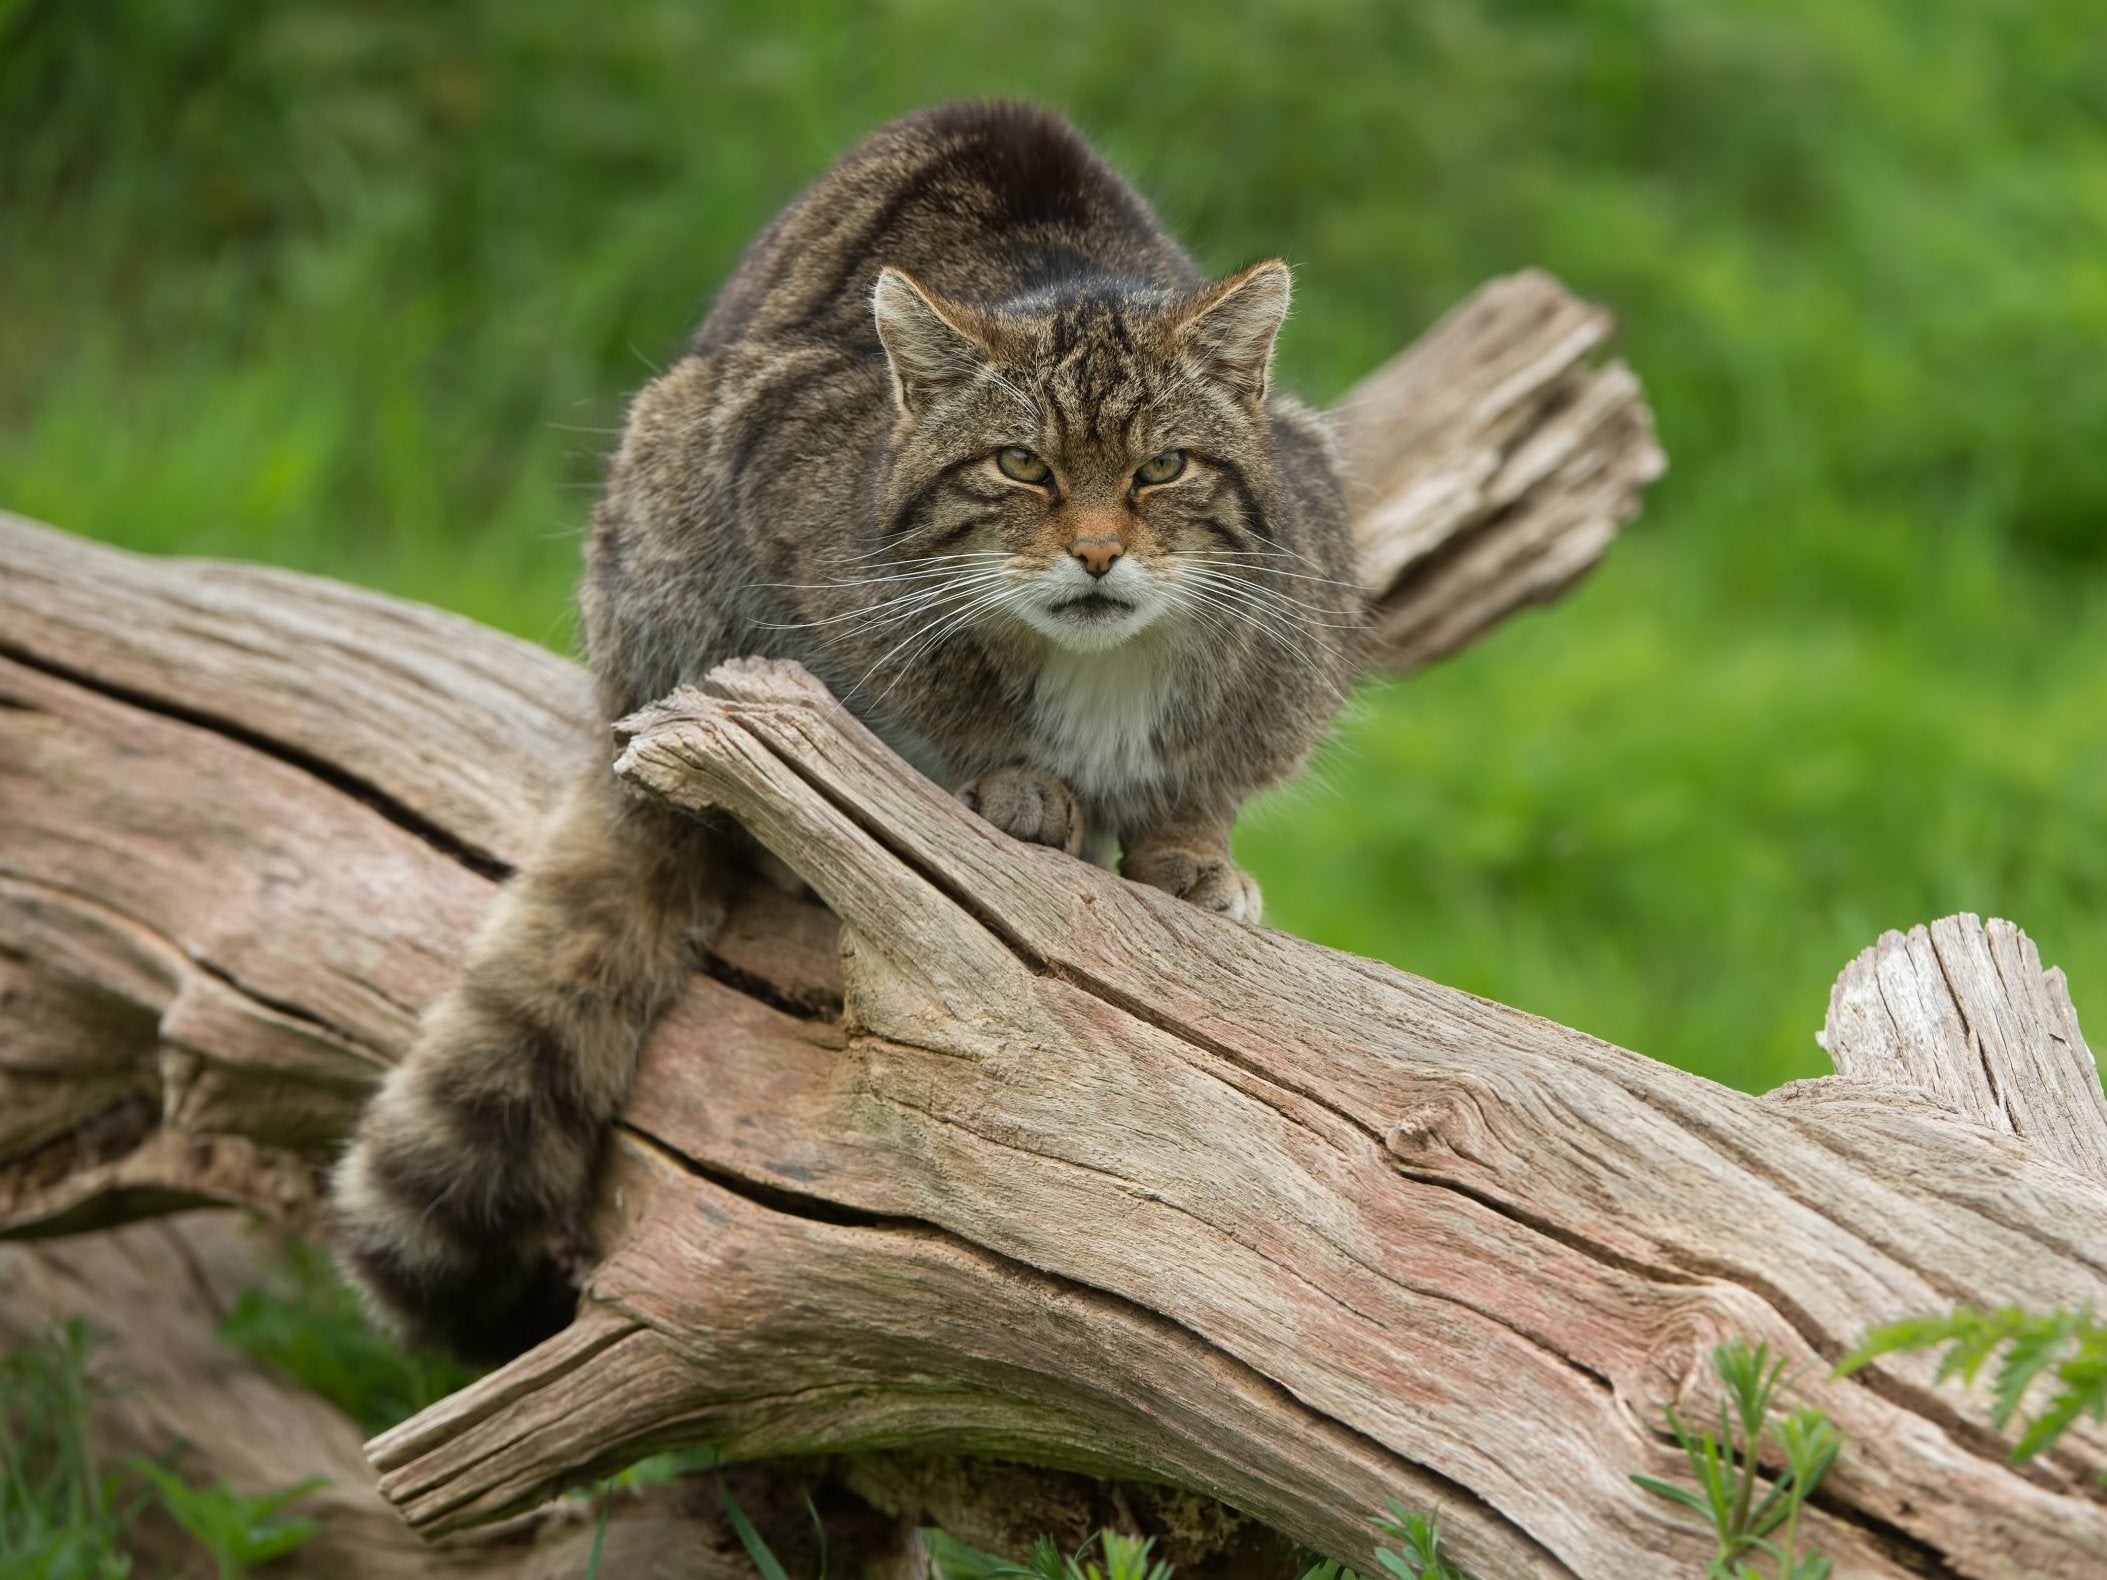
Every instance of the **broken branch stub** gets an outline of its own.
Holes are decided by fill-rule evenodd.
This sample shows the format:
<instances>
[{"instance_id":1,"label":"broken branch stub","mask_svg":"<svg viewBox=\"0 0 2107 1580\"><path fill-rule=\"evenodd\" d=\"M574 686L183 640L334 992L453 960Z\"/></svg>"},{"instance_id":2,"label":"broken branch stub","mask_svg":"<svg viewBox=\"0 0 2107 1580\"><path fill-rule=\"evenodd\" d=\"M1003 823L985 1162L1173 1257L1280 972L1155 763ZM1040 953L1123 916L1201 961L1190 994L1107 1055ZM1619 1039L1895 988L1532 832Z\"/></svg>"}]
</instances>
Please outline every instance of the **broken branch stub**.
<instances>
[{"instance_id":1,"label":"broken branch stub","mask_svg":"<svg viewBox=\"0 0 2107 1580\"><path fill-rule=\"evenodd\" d=\"M1335 412L1353 486L1362 581L1372 596L1379 666L1401 674L1456 651L1523 606L1555 599L1598 562L1621 527L1637 513L1642 490L1666 468L1638 382L1621 360L1590 366L1614 328L1607 311L1569 296L1552 277L1534 269L1492 281L1406 350L1356 384Z\"/></svg>"}]
</instances>

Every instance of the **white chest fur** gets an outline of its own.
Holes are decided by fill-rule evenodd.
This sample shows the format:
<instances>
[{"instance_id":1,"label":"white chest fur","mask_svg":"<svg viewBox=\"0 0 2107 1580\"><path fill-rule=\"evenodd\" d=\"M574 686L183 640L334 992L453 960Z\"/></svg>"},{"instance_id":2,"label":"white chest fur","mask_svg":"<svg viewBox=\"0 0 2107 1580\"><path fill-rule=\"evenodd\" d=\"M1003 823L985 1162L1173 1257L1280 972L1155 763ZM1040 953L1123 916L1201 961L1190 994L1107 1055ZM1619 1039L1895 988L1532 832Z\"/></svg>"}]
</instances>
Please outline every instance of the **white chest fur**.
<instances>
[{"instance_id":1,"label":"white chest fur","mask_svg":"<svg viewBox=\"0 0 2107 1580\"><path fill-rule=\"evenodd\" d=\"M1107 797L1153 784L1163 772L1152 739L1168 699L1167 668L1154 655L1128 644L1104 653L1056 650L1047 656L1033 698L1033 729L1041 766L1088 798Z\"/></svg>"}]
</instances>

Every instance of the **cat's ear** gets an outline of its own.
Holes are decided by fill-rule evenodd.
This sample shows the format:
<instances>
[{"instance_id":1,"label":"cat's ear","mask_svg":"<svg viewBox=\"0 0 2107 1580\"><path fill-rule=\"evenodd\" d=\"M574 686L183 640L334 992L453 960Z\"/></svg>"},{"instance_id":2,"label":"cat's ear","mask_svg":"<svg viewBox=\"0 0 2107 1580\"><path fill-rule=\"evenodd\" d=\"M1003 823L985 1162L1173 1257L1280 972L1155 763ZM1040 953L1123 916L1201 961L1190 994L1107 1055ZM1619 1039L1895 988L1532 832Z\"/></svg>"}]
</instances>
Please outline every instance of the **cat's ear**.
<instances>
[{"instance_id":1,"label":"cat's ear","mask_svg":"<svg viewBox=\"0 0 2107 1580\"><path fill-rule=\"evenodd\" d=\"M1291 272L1283 260L1271 259L1250 266L1207 288L1182 312L1177 333L1185 350L1203 369L1230 386L1255 405L1263 401L1267 391L1274 341L1288 311L1291 297Z\"/></svg>"},{"instance_id":2,"label":"cat's ear","mask_svg":"<svg viewBox=\"0 0 2107 1580\"><path fill-rule=\"evenodd\" d=\"M911 415L919 412L947 388L979 371L990 360L990 349L974 313L933 297L904 272L888 267L881 270L871 299L877 332L889 360L895 395L901 409Z\"/></svg>"}]
</instances>

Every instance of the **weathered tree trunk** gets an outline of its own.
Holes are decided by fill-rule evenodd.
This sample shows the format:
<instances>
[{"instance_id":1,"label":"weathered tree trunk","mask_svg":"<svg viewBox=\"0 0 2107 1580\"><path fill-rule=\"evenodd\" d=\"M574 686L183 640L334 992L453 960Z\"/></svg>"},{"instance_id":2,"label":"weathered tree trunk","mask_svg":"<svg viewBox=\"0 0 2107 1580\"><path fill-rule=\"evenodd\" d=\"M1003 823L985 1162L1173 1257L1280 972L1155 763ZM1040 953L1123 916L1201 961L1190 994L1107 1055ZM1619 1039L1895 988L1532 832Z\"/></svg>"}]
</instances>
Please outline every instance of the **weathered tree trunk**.
<instances>
[{"instance_id":1,"label":"weathered tree trunk","mask_svg":"<svg viewBox=\"0 0 2107 1580\"><path fill-rule=\"evenodd\" d=\"M968 1436L987 1451L1202 1488L1329 1552L1366 1558L1359 1516L1387 1496L1440 1508L1483 1574L1663 1574L1702 1555L1666 1507L1628 1484L1630 1470L1673 1473L1658 1406L1700 1385L1710 1344L1740 1333L1820 1369L1873 1322L1967 1298L2067 1305L2107 1291L2107 1112L2060 987L2013 928L1956 921L1887 947L1845 980L1831 1034L1848 1074L1779 1103L1731 1092L1527 1016L1274 934L1239 927L996 835L895 759L797 671L758 665L720 669L708 690L637 720L622 772L680 806L728 808L817 889L843 924L848 1011L841 1026L749 1013L701 1082L676 1067L705 1020L661 1040L630 1119L643 1144L624 1156L588 1316L571 1333L373 1445L385 1489L415 1522L443 1530L519 1507L567 1468L687 1430L752 1453ZM1861 1384L1809 1385L1852 1442L1810 1534L1849 1573L2081 1573L2107 1550L2097 1435L2032 1477L2005 1466L1979 1419L1902 1366ZM1915 1004L1876 1022L1854 981L1868 973ZM2029 1082L2024 1102L1939 1102ZM1904 1048L1924 1102L1886 1083Z\"/></svg>"},{"instance_id":2,"label":"weathered tree trunk","mask_svg":"<svg viewBox=\"0 0 2107 1580\"><path fill-rule=\"evenodd\" d=\"M1695 1573L1709 1544L1627 1473L1677 1474L1659 1406L1702 1403L1706 1349L1729 1334L1768 1341L1810 1367L1799 1384L1849 1435L1810 1532L1844 1575L2080 1576L2107 1550L2106 1437L2088 1426L2024 1471L2007 1466L1980 1404L1900 1359L1836 1384L1823 1368L1873 1323L1967 1299L2066 1305L2107 1294L2107 1107L2059 980L2008 925L1958 919L1879 945L1840 982L1828 1035L1841 1075L1760 1098L1729 1091L1515 1011L1192 908L992 832L903 765L794 670L740 665L632 724L622 768L645 794L731 809L827 902L756 888L648 1052L599 1226L607 1252L572 1330L371 1445L385 1495L427 1533L495 1521L655 1445L703 1439L740 1458L835 1455L833 1476L896 1514L935 1514L990 1543L1088 1512L1092 1476L1196 1556L1229 1548L1212 1503L1139 1489L1187 1488L1345 1560L1368 1563L1365 1514L1389 1498L1442 1511L1457 1554L1481 1577ZM94 1227L193 1202L243 1202L295 1223L315 1212L319 1164L449 973L494 884L589 741L581 676L557 658L444 615L276 571L140 560L17 522L0 527L0 1227L22 1234ZM1368 578L1397 668L1440 654L1585 568L1658 463L1627 375L1578 367L1603 325L1536 277L1495 286L1347 405ZM947 1465L962 1452L1071 1474Z\"/></svg>"}]
</instances>

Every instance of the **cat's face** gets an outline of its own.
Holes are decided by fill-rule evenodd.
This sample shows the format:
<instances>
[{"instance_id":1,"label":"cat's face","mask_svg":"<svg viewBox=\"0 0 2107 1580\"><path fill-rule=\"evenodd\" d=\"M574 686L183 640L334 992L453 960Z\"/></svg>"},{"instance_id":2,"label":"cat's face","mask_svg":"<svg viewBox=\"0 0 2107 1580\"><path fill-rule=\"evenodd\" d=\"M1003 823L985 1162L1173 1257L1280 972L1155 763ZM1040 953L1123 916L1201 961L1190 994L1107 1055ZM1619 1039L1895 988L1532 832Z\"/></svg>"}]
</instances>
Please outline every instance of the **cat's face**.
<instances>
[{"instance_id":1,"label":"cat's face","mask_svg":"<svg viewBox=\"0 0 2107 1580\"><path fill-rule=\"evenodd\" d=\"M1260 264L1189 298L1086 295L1042 308L1025 301L994 315L936 301L896 270L882 274L873 302L891 367L901 416L881 531L887 559L899 575L943 590L959 622L1011 619L1068 650L1102 652L1164 621L1219 622L1251 594L1237 571L1276 557L1253 478L1271 465L1264 400L1272 344L1289 302L1289 271L1278 261Z\"/></svg>"}]
</instances>

